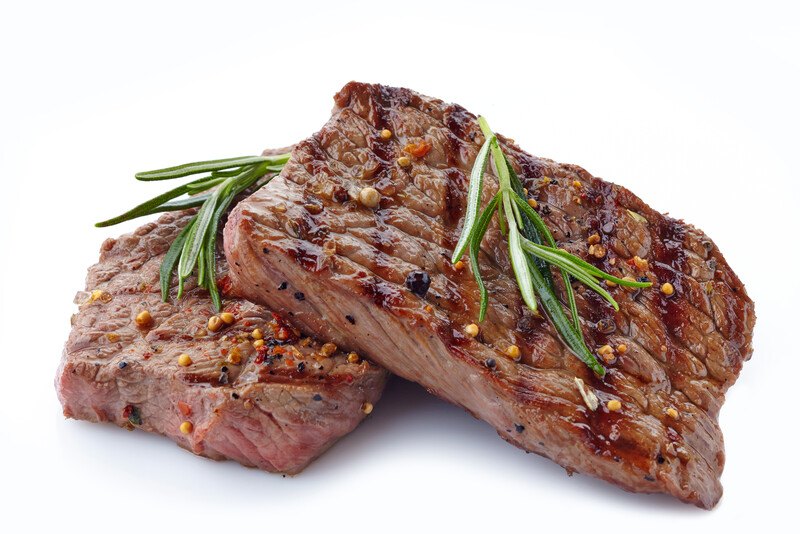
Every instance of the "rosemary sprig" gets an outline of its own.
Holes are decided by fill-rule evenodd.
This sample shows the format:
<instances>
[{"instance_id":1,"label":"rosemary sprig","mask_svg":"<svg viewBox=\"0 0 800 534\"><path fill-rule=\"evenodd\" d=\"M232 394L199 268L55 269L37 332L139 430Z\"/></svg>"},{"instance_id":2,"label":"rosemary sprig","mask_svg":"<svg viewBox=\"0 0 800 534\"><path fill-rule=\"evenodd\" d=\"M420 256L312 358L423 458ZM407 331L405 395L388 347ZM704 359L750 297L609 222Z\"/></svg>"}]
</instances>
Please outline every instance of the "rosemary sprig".
<instances>
[{"instance_id":1,"label":"rosemary sprig","mask_svg":"<svg viewBox=\"0 0 800 534\"><path fill-rule=\"evenodd\" d=\"M649 287L651 283L626 280L615 277L571 254L558 248L551 233L540 216L526 201L521 182L504 154L496 137L483 117L479 117L478 121L485 138L472 170L467 195L467 207L461 235L451 258L455 264L469 248L470 266L477 283L480 295L479 321L484 321L488 302L488 293L480 273L479 258L480 245L495 213L499 215L497 220L502 234L506 236L509 249L509 257L521 296L527 307L537 314L537 298L566 346L600 377L604 376L605 370L597 358L587 347L584 339L571 280L575 279L600 295L616 310L620 308L608 291L599 285L599 280L607 280L622 286L635 287ZM498 191L483 210L479 210L485 173L491 156L499 182ZM570 318L556 294L550 266L557 267L563 280Z\"/></svg>"},{"instance_id":2,"label":"rosemary sprig","mask_svg":"<svg viewBox=\"0 0 800 534\"><path fill-rule=\"evenodd\" d=\"M97 223L96 227L106 227L137 218L167 211L178 211L199 206L197 212L172 243L160 266L160 284L163 301L167 301L173 278L177 272L178 284L178 298L182 297L185 280L197 271L197 284L209 291L216 312L221 310L221 300L216 280L216 249L218 229L222 218L235 198L249 188L258 188L266 184L288 161L289 153L273 156L249 156L191 163L153 171L137 173L136 179L142 181L156 181L176 179L194 175L208 173L199 178L170 190L147 201L116 217Z\"/></svg>"}]
</instances>

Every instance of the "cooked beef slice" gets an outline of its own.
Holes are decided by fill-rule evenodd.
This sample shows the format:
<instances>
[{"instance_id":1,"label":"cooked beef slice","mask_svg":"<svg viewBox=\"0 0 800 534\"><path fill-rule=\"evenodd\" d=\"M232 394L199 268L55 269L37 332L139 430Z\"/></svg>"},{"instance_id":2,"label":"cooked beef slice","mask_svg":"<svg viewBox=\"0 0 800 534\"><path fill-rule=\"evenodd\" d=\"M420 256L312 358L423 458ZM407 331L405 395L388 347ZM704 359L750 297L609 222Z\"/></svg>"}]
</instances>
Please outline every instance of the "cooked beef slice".
<instances>
[{"instance_id":1,"label":"cooked beef slice","mask_svg":"<svg viewBox=\"0 0 800 534\"><path fill-rule=\"evenodd\" d=\"M225 227L225 252L234 266L230 275L236 292L283 312L294 311L291 322L342 346L359 351L387 369L464 408L493 426L504 439L523 449L549 457L569 470L596 476L635 492L663 492L705 508L712 508L722 495L723 441L717 418L725 394L750 356L755 317L752 300L713 242L699 229L655 211L624 187L596 178L583 169L527 154L508 138L500 143L559 244L565 249L618 276L647 277L655 286L645 290L610 289L622 308L617 314L597 295L576 284L578 305L588 346L595 351L609 344L605 378L599 378L563 346L552 326L523 306L508 262L506 243L493 223L482 246L479 263L490 294L488 315L475 339L464 334L465 326L477 320L479 297L468 260L460 270L449 261L463 224L469 173L483 139L474 115L460 107L404 89L352 82L336 94L333 115L321 130L294 148L291 160L276 180L238 205ZM369 186L381 193L380 204L372 209L358 203L359 191ZM497 182L490 167L482 204L496 192ZM576 378L583 380L585 397L600 401L596 411L588 407ZM522 349L517 361L505 356L511 344ZM676 289L670 297L659 290L666 281ZM622 403L618 412L607 409L611 399ZM273 281L286 280L287 290L277 290Z\"/></svg>"},{"instance_id":2,"label":"cooked beef slice","mask_svg":"<svg viewBox=\"0 0 800 534\"><path fill-rule=\"evenodd\" d=\"M191 280L182 299L176 299L174 293L167 304L160 299L159 267L168 247L188 221L191 213L165 214L156 222L147 224L130 234L103 243L99 262L89 269L85 292L78 293L79 312L72 317L72 327L55 383L66 417L97 422L110 422L123 427L163 434L194 453L216 459L233 459L244 465L287 474L297 473L338 439L353 430L380 397L388 373L365 360L348 361L348 354L337 350L333 344L306 337L268 309L244 300L224 297L224 311L231 313L236 321L215 332L207 330L208 320L214 313L209 295ZM227 266L220 252L218 271L223 292L227 287ZM138 313L149 311L153 321L141 327L135 322ZM253 331L261 330L263 347L254 347ZM188 355L193 363L185 367L178 364L180 354ZM186 435L179 429L184 421L191 422L193 430Z\"/></svg>"}]
</instances>

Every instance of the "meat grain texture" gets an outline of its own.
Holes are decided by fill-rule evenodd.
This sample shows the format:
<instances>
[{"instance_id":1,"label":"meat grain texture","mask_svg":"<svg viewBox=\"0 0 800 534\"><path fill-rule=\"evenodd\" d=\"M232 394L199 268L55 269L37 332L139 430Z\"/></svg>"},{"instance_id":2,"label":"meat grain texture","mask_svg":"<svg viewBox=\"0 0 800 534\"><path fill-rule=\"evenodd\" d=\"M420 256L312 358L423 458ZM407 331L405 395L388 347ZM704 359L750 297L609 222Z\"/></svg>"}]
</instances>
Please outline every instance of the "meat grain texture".
<instances>
[{"instance_id":1,"label":"meat grain texture","mask_svg":"<svg viewBox=\"0 0 800 534\"><path fill-rule=\"evenodd\" d=\"M72 328L55 381L65 416L95 422L109 422L130 430L137 429L163 434L190 451L214 459L233 459L244 465L287 474L297 473L338 439L353 430L365 416L365 403L376 403L382 392L388 373L367 361L349 362L346 354L311 338L305 338L264 307L240 299L224 298L225 311L232 313L236 322L213 333L206 328L214 310L207 292L190 281L183 299L162 303L158 279L161 261L172 241L189 220L190 213L164 214L160 219L118 239L109 239L102 245L100 261L89 269L85 291L75 298L81 309L72 318ZM225 262L220 253L217 264L223 290L227 287ZM136 315L145 310L151 314L152 323L137 326ZM265 345L256 349L252 332L259 328ZM178 363L181 354L187 354L193 363L184 367ZM182 433L181 424L191 422L192 432Z\"/></svg>"},{"instance_id":2,"label":"meat grain texture","mask_svg":"<svg viewBox=\"0 0 800 534\"><path fill-rule=\"evenodd\" d=\"M717 417L725 395L750 355L755 312L743 286L712 241L698 228L656 212L625 188L592 176L582 168L530 155L504 137L500 143L560 246L617 276L645 277L655 283L652 289L633 291L618 287L610 290L621 306L618 313L583 286L575 285L587 345L594 350L609 344L607 375L601 380L563 346L551 325L524 307L511 274L505 242L493 222L481 249L481 268L490 296L488 315L475 339L464 334L465 326L476 321L480 297L468 264L459 271L449 261L463 222L469 173L483 139L475 117L463 108L404 89L351 82L336 95L333 115L321 130L294 148L291 160L277 179L237 206L225 227L225 247L236 292L292 315L295 324L365 354L394 373L415 382L491 424L504 439L521 448L550 458L567 469L599 477L631 491L669 494L700 507L711 508L720 500L724 449ZM379 205L371 209L358 202L359 191L370 186L381 194ZM418 286L405 284L421 270L430 276L430 286L422 297ZM587 395L598 398L599 408L589 409L574 379L584 380ZM496 191L497 181L488 170L483 205ZM511 344L521 348L521 358L514 362L504 354ZM670 297L658 289L667 281L676 289ZM277 292L273 280L286 281L289 289ZM608 410L610 400L620 401L621 410Z\"/></svg>"}]
</instances>

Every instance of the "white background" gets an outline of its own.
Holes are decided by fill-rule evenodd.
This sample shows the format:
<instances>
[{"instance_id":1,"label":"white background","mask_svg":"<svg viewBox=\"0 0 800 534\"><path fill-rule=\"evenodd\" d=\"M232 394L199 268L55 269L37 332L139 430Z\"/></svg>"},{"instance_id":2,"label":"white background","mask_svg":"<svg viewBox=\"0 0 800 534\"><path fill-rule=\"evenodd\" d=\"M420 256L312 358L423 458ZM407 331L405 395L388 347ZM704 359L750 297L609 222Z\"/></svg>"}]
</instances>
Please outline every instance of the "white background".
<instances>
[{"instance_id":1,"label":"white background","mask_svg":"<svg viewBox=\"0 0 800 534\"><path fill-rule=\"evenodd\" d=\"M275 6L195 2L3 2L0 11L0 291L3 383L0 389L0 504L4 531L131 532L183 527L196 531L315 532L359 531L692 532L711 529L785 531L796 517L798 465L797 277L800 243L797 165L800 81L798 11L788 3L646 3L466 2L282 2ZM186 161L258 153L263 147L287 145L312 133L326 121L335 91L351 79L407 86L487 115L493 126L533 153L584 166L590 172L629 187L653 206L701 227L715 240L754 298L758 316L754 355L731 392L720 417L726 440L725 498L708 513L663 496L632 495L586 476L569 476L551 461L525 454L500 440L487 425L401 381L393 383L369 420L298 477L287 478L194 457L160 437L63 419L52 383L74 307L71 303L103 239L134 228L93 229L92 222L115 214L164 188L134 182L133 172Z\"/></svg>"}]
</instances>

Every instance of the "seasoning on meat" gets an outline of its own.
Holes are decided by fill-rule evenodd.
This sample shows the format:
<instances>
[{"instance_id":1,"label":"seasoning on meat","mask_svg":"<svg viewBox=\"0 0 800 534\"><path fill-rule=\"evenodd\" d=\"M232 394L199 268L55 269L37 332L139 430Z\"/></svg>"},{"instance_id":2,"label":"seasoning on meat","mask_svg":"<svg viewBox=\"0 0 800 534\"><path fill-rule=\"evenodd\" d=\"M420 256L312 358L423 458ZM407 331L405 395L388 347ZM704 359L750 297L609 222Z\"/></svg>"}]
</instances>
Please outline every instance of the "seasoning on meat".
<instances>
[{"instance_id":1,"label":"seasoning on meat","mask_svg":"<svg viewBox=\"0 0 800 534\"><path fill-rule=\"evenodd\" d=\"M414 294L421 298L425 297L426 293L427 293L431 283L430 275L424 271L416 270L409 273L406 278L405 285Z\"/></svg>"}]
</instances>

